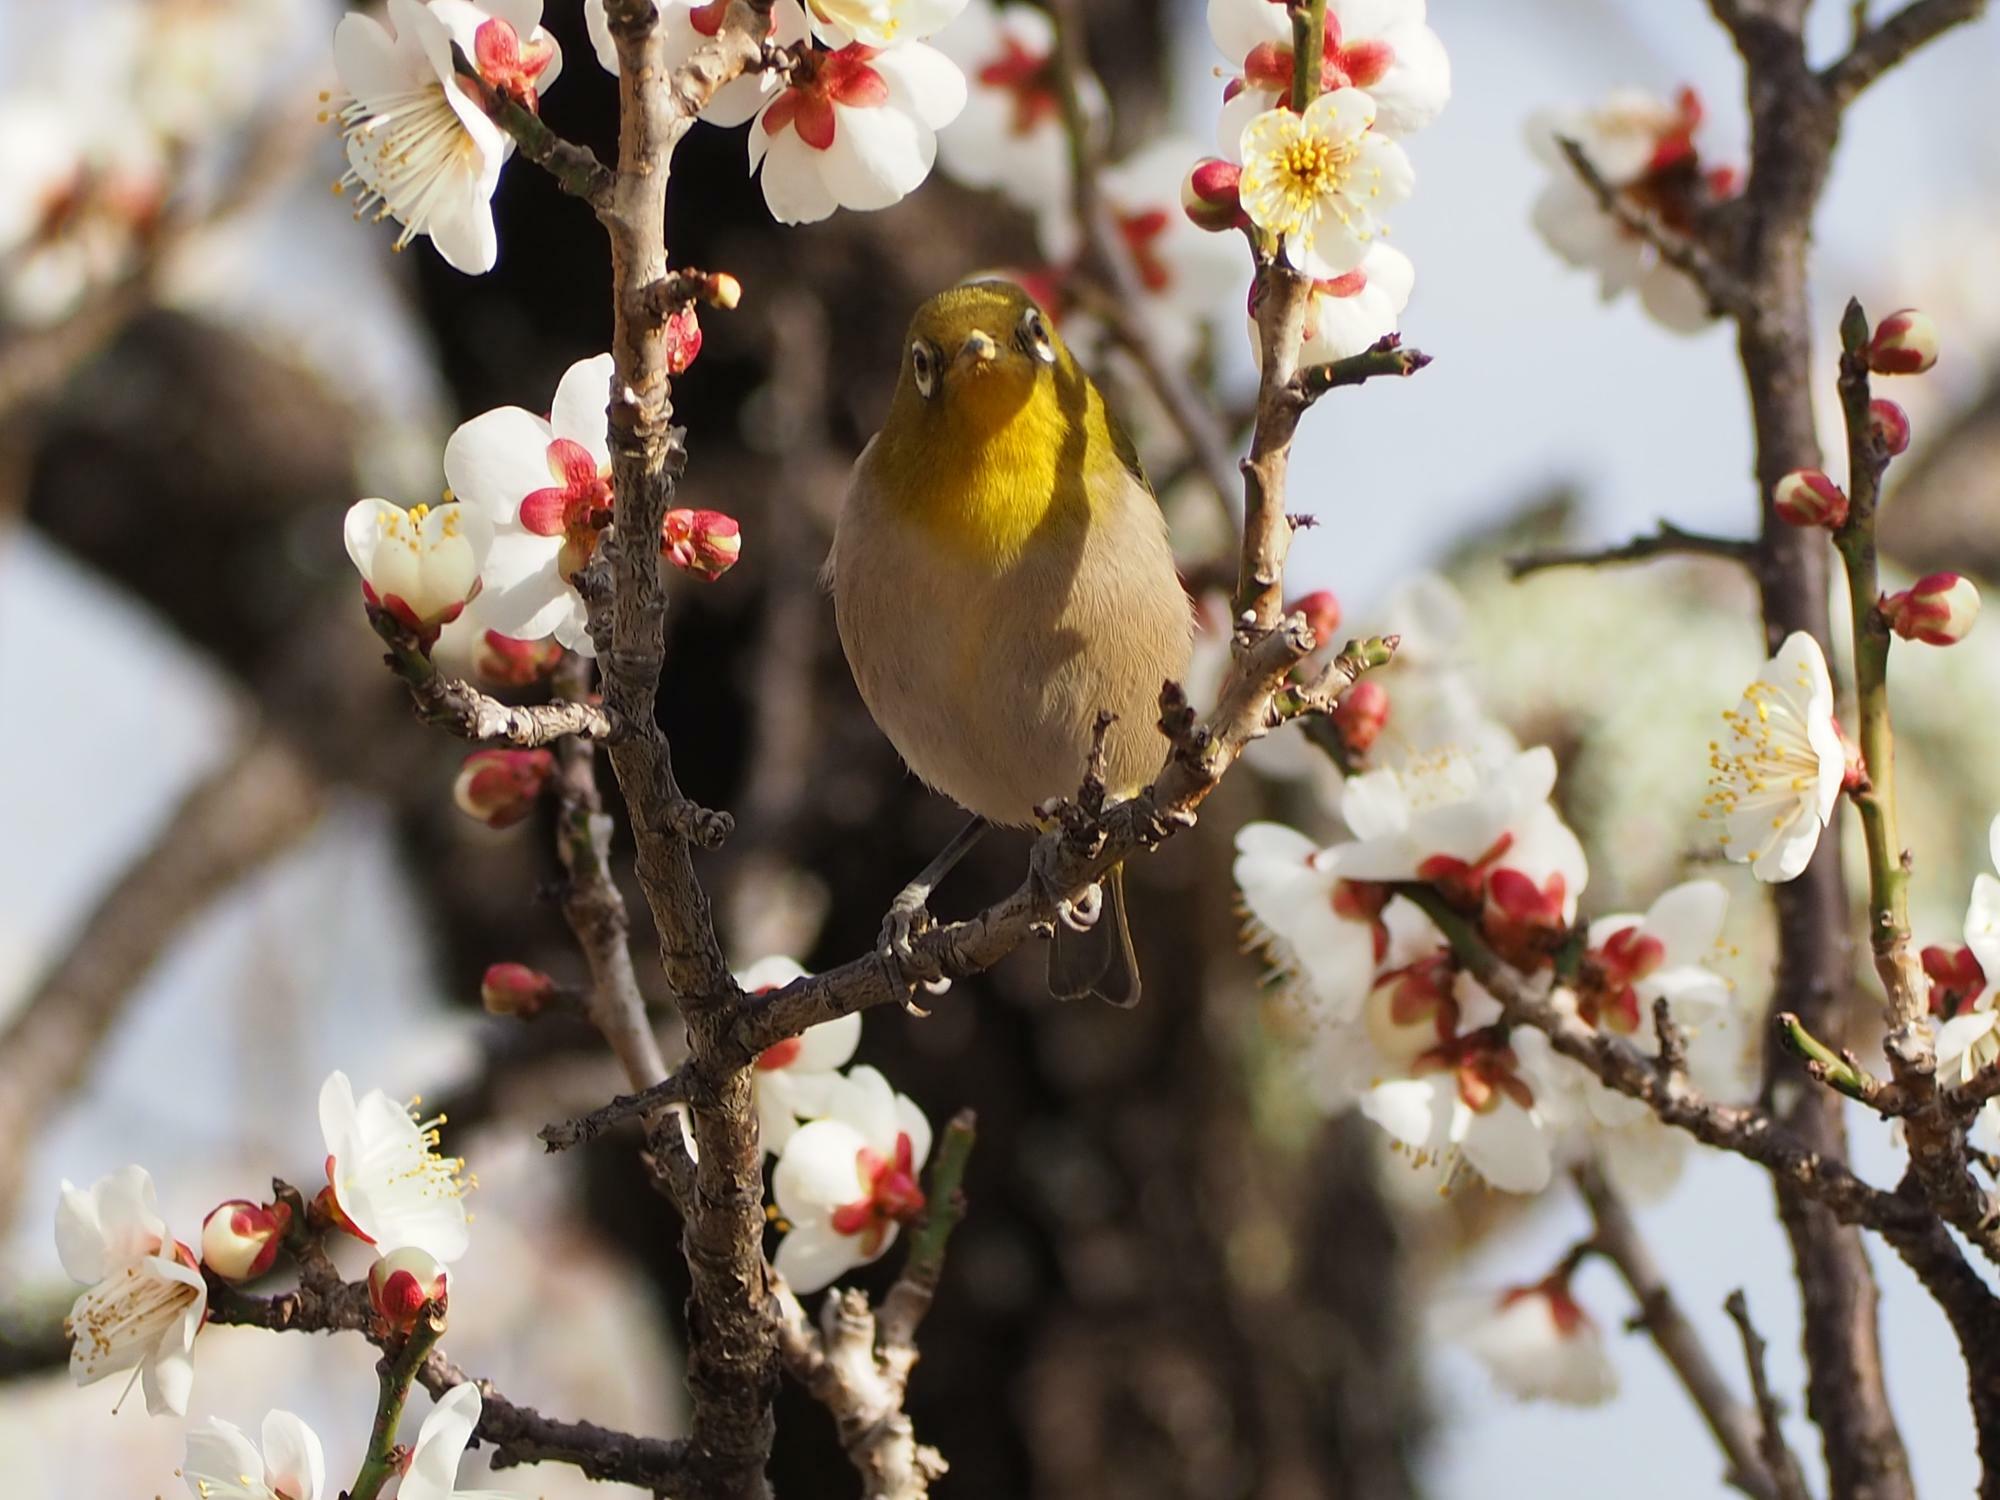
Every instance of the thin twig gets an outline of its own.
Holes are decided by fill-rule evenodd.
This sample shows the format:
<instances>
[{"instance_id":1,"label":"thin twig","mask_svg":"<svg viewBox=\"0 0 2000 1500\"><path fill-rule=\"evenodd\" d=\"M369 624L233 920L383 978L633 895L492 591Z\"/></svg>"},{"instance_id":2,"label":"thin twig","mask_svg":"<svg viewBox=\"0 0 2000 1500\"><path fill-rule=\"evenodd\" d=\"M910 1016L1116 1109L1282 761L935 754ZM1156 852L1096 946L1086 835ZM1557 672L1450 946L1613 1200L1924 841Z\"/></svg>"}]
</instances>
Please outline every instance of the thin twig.
<instances>
[{"instance_id":1,"label":"thin twig","mask_svg":"<svg viewBox=\"0 0 2000 1500\"><path fill-rule=\"evenodd\" d=\"M1509 575L1516 580L1538 572L1562 567L1595 566L1642 561L1664 556L1708 556L1749 566L1755 560L1756 542L1689 531L1663 519L1655 532L1609 547L1577 550L1559 549L1530 552L1508 558Z\"/></svg>"},{"instance_id":2,"label":"thin twig","mask_svg":"<svg viewBox=\"0 0 2000 1500\"><path fill-rule=\"evenodd\" d=\"M581 697L528 706L506 704L462 680L442 677L415 635L384 608L368 606L368 621L389 648L385 662L406 684L420 720L471 741L501 741L520 748L544 747L570 735L606 742L615 736L615 721L602 705Z\"/></svg>"},{"instance_id":3,"label":"thin twig","mask_svg":"<svg viewBox=\"0 0 2000 1500\"><path fill-rule=\"evenodd\" d=\"M457 42L450 44L454 69L478 104L515 141L523 157L545 170L565 192L582 200L601 215L611 210L614 173L587 147L569 141L547 126L535 112L488 85Z\"/></svg>"},{"instance_id":4,"label":"thin twig","mask_svg":"<svg viewBox=\"0 0 2000 1500\"><path fill-rule=\"evenodd\" d=\"M1638 1305L1636 1322L1644 1328L1679 1380L1723 1452L1726 1481L1759 1500L1794 1500L1772 1476L1770 1455L1760 1448L1758 1426L1751 1412L1736 1398L1678 1305L1660 1267L1624 1203L1594 1160L1576 1169L1574 1177L1592 1217L1596 1232L1588 1245L1616 1268Z\"/></svg>"},{"instance_id":5,"label":"thin twig","mask_svg":"<svg viewBox=\"0 0 2000 1500\"><path fill-rule=\"evenodd\" d=\"M1785 1441L1782 1430L1782 1406L1770 1386L1765 1359L1766 1344L1752 1323L1744 1293L1740 1288L1729 1293L1723 1308L1738 1327L1758 1416L1758 1447L1767 1469L1775 1481L1775 1494L1779 1500L1810 1500L1798 1460Z\"/></svg>"},{"instance_id":6,"label":"thin twig","mask_svg":"<svg viewBox=\"0 0 2000 1500\"><path fill-rule=\"evenodd\" d=\"M666 1106L687 1101L691 1079L688 1071L683 1067L656 1084L632 1094L621 1095L586 1115L546 1126L537 1134L548 1152L560 1152L590 1142L625 1121L645 1117Z\"/></svg>"},{"instance_id":7,"label":"thin twig","mask_svg":"<svg viewBox=\"0 0 2000 1500\"><path fill-rule=\"evenodd\" d=\"M1988 0L1914 0L1879 23L1868 28L1857 27L1857 35L1849 52L1825 69L1820 77L1829 95L1842 109L1881 76L1947 29L1979 19L1986 11ZM1857 8L1857 20L1865 19L1865 8Z\"/></svg>"}]
</instances>

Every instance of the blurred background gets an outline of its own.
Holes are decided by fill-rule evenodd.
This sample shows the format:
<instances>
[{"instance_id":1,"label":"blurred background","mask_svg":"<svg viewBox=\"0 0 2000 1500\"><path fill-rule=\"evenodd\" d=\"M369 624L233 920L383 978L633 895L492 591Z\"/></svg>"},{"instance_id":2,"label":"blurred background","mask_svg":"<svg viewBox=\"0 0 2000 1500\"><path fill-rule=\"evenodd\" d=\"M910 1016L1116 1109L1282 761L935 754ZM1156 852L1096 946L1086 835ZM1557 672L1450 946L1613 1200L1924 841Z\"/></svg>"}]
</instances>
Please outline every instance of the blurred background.
<instances>
[{"instance_id":1,"label":"blurred background","mask_svg":"<svg viewBox=\"0 0 2000 1500\"><path fill-rule=\"evenodd\" d=\"M0 293L0 1181L0 1489L75 1500L173 1489L181 1427L67 1382L58 1324L71 1296L48 1233L57 1186L142 1159L183 1239L217 1201L319 1176L314 1091L329 1068L441 1108L479 1179L473 1248L454 1279L451 1353L523 1403L653 1433L676 1431L681 1298L675 1224L622 1140L545 1160L532 1132L616 1092L615 1070L590 1032L486 1018L477 978L499 958L578 976L545 825L491 833L450 806L462 745L417 726L366 625L338 523L357 495L431 499L450 428L489 406L543 404L563 369L608 344L607 266L589 213L519 163L501 181L498 269L471 279L347 216L335 137L315 121L338 7L315 0L0 0L0 201L41 179L50 113L130 112L119 235L69 234L65 254ZM1516 1405L1434 1329L1451 1295L1538 1279L1588 1222L1561 1185L1534 1202L1417 1177L1361 1122L1321 1117L1299 1080L1298 1042L1242 952L1229 870L1233 830L1257 815L1327 828L1316 775L1282 745L1227 783L1196 830L1132 873L1146 1000L1136 1012L1054 1007L1027 952L915 1019L871 1013L860 1052L937 1119L969 1104L981 1118L969 1199L909 1403L920 1436L949 1456L954 1498L1541 1496L1616 1477L1629 1496L1719 1494L1719 1459L1605 1271L1579 1285L1610 1337L1624 1393L1599 1411ZM1508 582L1501 559L1530 546L1623 538L1658 519L1738 534L1755 523L1746 415L1728 333L1673 336L1555 260L1527 226L1542 175L1521 134L1528 113L1628 85L1702 90L1712 159L1741 159L1735 59L1697 0L1431 0L1456 79L1450 110L1411 144L1420 186L1395 228L1419 275L1403 331L1438 360L1419 380L1341 393L1306 426L1290 506L1322 518L1293 551L1292 589L1335 589L1353 629L1407 624L1477 685L1487 712L1563 758L1565 811L1591 850L1591 911L1634 910L1707 858L1696 823L1710 729L1761 657L1749 589L1720 565L1681 562ZM747 289L675 394L692 453L684 500L740 517L744 559L720 583L676 588L663 707L687 793L738 815L737 835L702 867L739 967L772 952L832 965L868 948L889 898L956 828L957 812L910 780L859 705L815 579L848 465L882 416L912 306L972 270L1040 261L1033 218L940 172L895 209L780 229L744 170L741 132L696 128L675 160L675 258L735 273ZM1899 567L2000 573L1999 25L1957 33L1882 84L1853 111L1818 234L1823 329L1847 295L1934 312L1948 355L1922 389L1898 390L1916 425L1885 522ZM2000 634L1982 630L1958 650L1897 655L1921 940L1955 934L2000 793ZM1693 1319L1725 1353L1724 1293L1745 1286L1793 1406L1802 1383L1787 1255L1757 1172L1700 1158L1639 1215ZM1088 21L1121 155L1173 135L1206 145L1218 86L1199 3L1092 0ZM201 1337L192 1417L296 1409L325 1435L336 1477L358 1451L374 1384L366 1345L217 1328ZM1943 1323L1893 1258L1880 1256L1890 1383L1924 1494L1968 1493L1975 1474L1960 1371ZM567 64L544 118L609 154L616 106L571 0L550 3ZM840 1496L853 1485L824 1412L788 1388L773 1475L781 1494ZM1191 577L1219 556L1215 503L1127 390ZM1225 408L1251 389L1238 286L1192 323ZM993 839L937 900L956 915L1012 888L1024 849ZM1739 900L1731 935L1751 1046L1769 952L1760 906ZM493 1479L520 1495L619 1494L552 1467ZM1857 1121L1862 1168L1893 1171L1880 1128ZM1822 49L1840 45L1849 7L1824 3ZM663 992L636 900L641 978Z\"/></svg>"}]
</instances>

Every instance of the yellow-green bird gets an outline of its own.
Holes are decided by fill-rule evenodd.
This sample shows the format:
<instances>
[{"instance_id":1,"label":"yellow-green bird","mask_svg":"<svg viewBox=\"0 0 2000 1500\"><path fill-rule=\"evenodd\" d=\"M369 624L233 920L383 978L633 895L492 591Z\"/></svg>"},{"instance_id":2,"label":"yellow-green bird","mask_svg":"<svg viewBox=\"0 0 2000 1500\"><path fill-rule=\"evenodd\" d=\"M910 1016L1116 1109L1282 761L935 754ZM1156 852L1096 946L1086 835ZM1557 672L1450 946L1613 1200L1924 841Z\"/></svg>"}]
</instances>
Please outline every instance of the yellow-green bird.
<instances>
[{"instance_id":1,"label":"yellow-green bird","mask_svg":"<svg viewBox=\"0 0 2000 1500\"><path fill-rule=\"evenodd\" d=\"M926 302L913 317L887 422L855 463L827 566L841 641L861 695L875 720L917 776L976 816L973 824L900 896L884 929L884 951L904 959L929 890L986 825L1032 826L1040 802L1074 793L1084 777L1100 710L1117 715L1106 740L1106 787L1113 797L1130 797L1157 776L1167 747L1156 726L1161 685L1184 676L1191 649L1192 611L1170 551L1165 523L1129 440L1037 304L1018 285L990 280L949 289ZM1058 925L1049 963L1050 989L1061 998L1094 994L1118 1004L1135 1003L1140 989L1117 869L1092 902Z\"/></svg>"}]
</instances>

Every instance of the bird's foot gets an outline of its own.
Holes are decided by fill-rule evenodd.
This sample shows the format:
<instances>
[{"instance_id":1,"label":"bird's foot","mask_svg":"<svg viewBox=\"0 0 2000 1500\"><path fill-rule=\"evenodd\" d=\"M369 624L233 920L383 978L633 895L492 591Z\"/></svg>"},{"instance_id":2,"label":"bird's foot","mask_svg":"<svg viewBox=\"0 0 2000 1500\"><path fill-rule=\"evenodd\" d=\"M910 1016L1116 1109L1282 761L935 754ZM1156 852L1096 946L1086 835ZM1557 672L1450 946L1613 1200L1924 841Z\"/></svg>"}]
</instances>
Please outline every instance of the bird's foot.
<instances>
[{"instance_id":1,"label":"bird's foot","mask_svg":"<svg viewBox=\"0 0 2000 1500\"><path fill-rule=\"evenodd\" d=\"M1104 909L1103 886L1094 882L1072 897L1063 895L1063 885L1057 880L1054 865L1060 854L1060 842L1052 840L1043 840L1036 843L1031 853L1030 870L1032 877L1044 895L1056 908L1057 918L1064 927L1076 932L1088 932L1094 928Z\"/></svg>"},{"instance_id":2,"label":"bird's foot","mask_svg":"<svg viewBox=\"0 0 2000 1500\"><path fill-rule=\"evenodd\" d=\"M912 1015L925 1016L930 1012L915 1001L915 991L921 987L928 995L943 995L952 985L936 959L917 948L914 941L934 925L927 906L928 886L912 884L896 896L885 917L877 939L876 955L890 971L892 981L903 994L902 1004Z\"/></svg>"}]
</instances>

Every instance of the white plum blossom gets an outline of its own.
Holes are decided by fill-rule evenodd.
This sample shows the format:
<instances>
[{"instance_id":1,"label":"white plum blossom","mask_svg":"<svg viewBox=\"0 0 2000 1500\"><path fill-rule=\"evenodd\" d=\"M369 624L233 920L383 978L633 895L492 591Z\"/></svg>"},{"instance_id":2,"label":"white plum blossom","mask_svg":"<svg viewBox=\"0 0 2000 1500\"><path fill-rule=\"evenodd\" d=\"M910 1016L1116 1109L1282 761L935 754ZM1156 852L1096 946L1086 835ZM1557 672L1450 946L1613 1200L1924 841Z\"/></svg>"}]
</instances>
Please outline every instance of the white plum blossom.
<instances>
[{"instance_id":1,"label":"white plum blossom","mask_svg":"<svg viewBox=\"0 0 2000 1500\"><path fill-rule=\"evenodd\" d=\"M658 10L666 66L676 68L719 32L730 0L667 0ZM700 119L717 127L730 127L748 122L764 102L783 87L783 73L772 68L745 72L719 88L701 112ZM768 39L775 47L792 47L809 37L807 16L797 0L777 0L770 11ZM585 0L584 11L587 29L601 67L615 75L619 70L615 40L610 31L603 0Z\"/></svg>"},{"instance_id":2,"label":"white plum blossom","mask_svg":"<svg viewBox=\"0 0 2000 1500\"><path fill-rule=\"evenodd\" d=\"M185 1458L179 1474L196 1500L321 1500L325 1485L325 1463L321 1441L309 1425L289 1411L271 1410L262 1423L262 1450L234 1425L214 1416L187 1432Z\"/></svg>"},{"instance_id":3,"label":"white plum blossom","mask_svg":"<svg viewBox=\"0 0 2000 1500\"><path fill-rule=\"evenodd\" d=\"M915 189L928 176L936 155L936 132L957 118L966 101L966 79L944 54L919 41L880 50L857 42L834 51L810 52L793 72L789 85L762 103L748 133L751 171L760 172L767 207L781 223L803 223L823 220L837 209L874 210L889 207Z\"/></svg>"},{"instance_id":4,"label":"white plum blossom","mask_svg":"<svg viewBox=\"0 0 2000 1500\"><path fill-rule=\"evenodd\" d=\"M327 1152L328 1196L341 1224L383 1254L413 1246L448 1264L463 1255L469 1242L461 1179L464 1160L439 1156L437 1121L422 1123L376 1088L357 1099L347 1075L337 1070L326 1078L319 1096L319 1117Z\"/></svg>"},{"instance_id":5,"label":"white plum blossom","mask_svg":"<svg viewBox=\"0 0 2000 1500\"><path fill-rule=\"evenodd\" d=\"M1240 193L1244 211L1256 225L1281 238L1290 265L1316 279L1338 277L1360 266L1370 244L1384 232L1377 213L1408 197L1414 186L1414 173L1400 145L1374 128L1376 101L1356 88L1340 88L1317 96L1302 115L1277 108L1251 118L1242 131Z\"/></svg>"},{"instance_id":6,"label":"white plum blossom","mask_svg":"<svg viewBox=\"0 0 2000 1500\"><path fill-rule=\"evenodd\" d=\"M512 405L488 411L459 426L448 440L443 457L446 479L463 507L493 530L482 571L482 587L473 613L477 625L521 640L550 636L583 655L594 655L584 602L569 580L587 564L597 542L602 514L612 507L607 411L613 367L612 356L606 354L572 364L559 382L548 419Z\"/></svg>"},{"instance_id":7,"label":"white plum blossom","mask_svg":"<svg viewBox=\"0 0 2000 1500\"><path fill-rule=\"evenodd\" d=\"M1578 1010L1587 1022L1645 1042L1658 1042L1652 1024L1654 1001L1666 999L1682 1026L1698 1026L1728 1007L1731 998L1728 982L1707 967L1704 961L1716 952L1726 914L1727 892L1717 881L1700 879L1680 884L1663 893L1644 914L1609 915L1591 922L1586 939L1585 969L1592 982L1584 986Z\"/></svg>"},{"instance_id":8,"label":"white plum blossom","mask_svg":"<svg viewBox=\"0 0 2000 1500\"><path fill-rule=\"evenodd\" d=\"M454 44L477 63L485 81L532 106L536 91L552 84L561 68L560 50L540 25L541 0L427 0L388 0L389 27L358 11L343 16L334 33L334 61L343 93L329 99L330 113L340 122L349 166L339 186L360 188L356 213L395 218L403 227L395 243L400 250L417 236L428 236L449 265L473 275L492 269L499 253L490 204L503 166L513 150L513 140L493 122L456 72L451 54Z\"/></svg>"},{"instance_id":9,"label":"white plum blossom","mask_svg":"<svg viewBox=\"0 0 2000 1500\"><path fill-rule=\"evenodd\" d=\"M1382 952L1375 919L1382 907L1369 888L1342 881L1332 869L1334 851L1323 850L1304 835L1279 823L1246 824L1237 835L1233 876L1242 895L1251 940L1263 948L1279 970L1300 980L1315 1003L1314 1012L1337 1023L1354 1019L1367 996Z\"/></svg>"},{"instance_id":10,"label":"white plum blossom","mask_svg":"<svg viewBox=\"0 0 2000 1500\"><path fill-rule=\"evenodd\" d=\"M192 1385L192 1345L206 1314L207 1290L192 1250L172 1239L158 1211L154 1182L144 1169L134 1164L101 1178L87 1192L63 1181L54 1232L61 1264L71 1279L90 1284L73 1305L64 1327L71 1340L70 1372L79 1387L128 1370L143 1387L149 1414L184 1415Z\"/></svg>"},{"instance_id":11,"label":"white plum blossom","mask_svg":"<svg viewBox=\"0 0 2000 1500\"><path fill-rule=\"evenodd\" d=\"M1475 891L1497 871L1509 869L1529 878L1539 890L1561 882L1557 894L1564 921L1574 918L1576 901L1588 878L1581 844L1547 802L1557 776L1553 752L1537 747L1485 764L1462 752L1444 751L1409 764L1349 778L1342 796L1341 813L1356 841L1340 846L1332 858L1336 871L1347 879L1369 881L1423 880Z\"/></svg>"},{"instance_id":12,"label":"white plum blossom","mask_svg":"<svg viewBox=\"0 0 2000 1500\"><path fill-rule=\"evenodd\" d=\"M812 31L817 40L834 49L857 43L879 49L926 38L946 27L961 12L967 0L806 0Z\"/></svg>"},{"instance_id":13,"label":"white plum blossom","mask_svg":"<svg viewBox=\"0 0 2000 1500\"><path fill-rule=\"evenodd\" d=\"M1159 352L1169 363L1182 364L1196 352L1203 326L1215 323L1230 306L1241 307L1247 275L1241 245L1232 236L1207 233L1191 222L1181 207L1181 183L1199 148L1188 140L1169 138L1148 145L1099 173L1099 194L1103 209L1129 255L1141 297L1138 310L1153 332ZM1065 195L1046 200L1036 225L1041 249L1051 265L1068 266L1082 249L1081 235ZM1082 340L1069 331L1082 317L1075 314L1063 327L1072 345Z\"/></svg>"},{"instance_id":14,"label":"white plum blossom","mask_svg":"<svg viewBox=\"0 0 2000 1500\"><path fill-rule=\"evenodd\" d=\"M1387 335L1396 333L1400 316L1407 305L1414 285L1414 266L1405 254L1379 239L1370 245L1360 265L1341 276L1315 281L1302 326L1301 364L1332 362L1364 352ZM1261 365L1262 347L1254 316L1257 287L1253 286L1249 332L1253 358Z\"/></svg>"},{"instance_id":15,"label":"white plum blossom","mask_svg":"<svg viewBox=\"0 0 2000 1500\"><path fill-rule=\"evenodd\" d=\"M1434 121L1450 97L1450 64L1437 34L1427 25L1425 0L1329 0L1320 82L1323 91L1352 86L1369 94L1378 104L1377 129L1393 137L1407 136ZM1208 0L1207 17L1211 38L1230 64L1218 140L1225 155L1237 160L1243 128L1256 115L1288 105L1293 77L1293 36L1288 7L1265 0Z\"/></svg>"},{"instance_id":16,"label":"white plum blossom","mask_svg":"<svg viewBox=\"0 0 2000 1500\"><path fill-rule=\"evenodd\" d=\"M768 1154L779 1154L803 1122L827 1114L835 1090L842 1085L839 1070L852 1060L863 1028L858 1011L808 1028L799 1036L781 1041L764 1050L755 1062L752 1076L761 1145ZM744 992L754 995L778 988L806 975L807 971L790 958L772 956L758 961L736 977Z\"/></svg>"},{"instance_id":17,"label":"white plum blossom","mask_svg":"<svg viewBox=\"0 0 2000 1500\"><path fill-rule=\"evenodd\" d=\"M397 1493L397 1500L505 1500L500 1492L466 1490L457 1487L458 1470L480 1418L483 1402L477 1384L467 1381L451 1388L436 1404L421 1425Z\"/></svg>"},{"instance_id":18,"label":"white plum blossom","mask_svg":"<svg viewBox=\"0 0 2000 1500\"><path fill-rule=\"evenodd\" d=\"M1570 1294L1566 1277L1558 1276L1535 1286L1510 1288L1495 1297L1462 1303L1441 1321L1442 1330L1473 1354L1506 1392L1523 1399L1543 1399L1575 1406L1597 1406L1616 1394L1618 1381L1597 1325Z\"/></svg>"},{"instance_id":19,"label":"white plum blossom","mask_svg":"<svg viewBox=\"0 0 2000 1500\"><path fill-rule=\"evenodd\" d=\"M1054 70L1054 27L1046 11L1029 4L973 0L933 44L965 73L968 86L966 107L950 129L939 135L939 164L953 177L969 186L994 189L1022 207L1036 212L1067 197L1070 163L1060 92ZM1102 108L1101 92L1090 78L1087 108Z\"/></svg>"},{"instance_id":20,"label":"white plum blossom","mask_svg":"<svg viewBox=\"0 0 2000 1500\"><path fill-rule=\"evenodd\" d=\"M1964 946L1979 971L1980 985L1975 995L1958 997L1956 1009L1947 1015L1937 1032L1936 1045L1939 1075L1949 1086L1962 1087L2000 1058L2000 1018L1992 976L2000 975L2000 877L1981 871L1975 878L1963 927ZM2000 1125L2000 1111L1994 1102L1984 1107L1978 1128L1982 1138L1995 1135L1995 1127ZM2000 817L1989 826L1989 853L2000 870Z\"/></svg>"},{"instance_id":21,"label":"white plum blossom","mask_svg":"<svg viewBox=\"0 0 2000 1500\"><path fill-rule=\"evenodd\" d=\"M849 1270L877 1259L893 1242L901 1226L921 1215L925 1200L918 1176L932 1144L930 1123L913 1101L894 1091L879 1071L866 1066L853 1068L832 1092L826 1116L804 1124L790 1137L773 1170L772 1187L778 1210L791 1225L779 1245L774 1266L796 1292L809 1293L824 1288Z\"/></svg>"},{"instance_id":22,"label":"white plum blossom","mask_svg":"<svg viewBox=\"0 0 2000 1500\"><path fill-rule=\"evenodd\" d=\"M1710 745L1712 775L1703 817L1722 820L1719 842L1729 860L1750 863L1754 876L1768 882L1788 882L1804 871L1834 810L1845 776L1845 754L1834 712L1833 686L1821 648L1809 633L1794 632L1745 691L1739 708L1723 713L1727 737Z\"/></svg>"},{"instance_id":23,"label":"white plum blossom","mask_svg":"<svg viewBox=\"0 0 2000 1500\"><path fill-rule=\"evenodd\" d=\"M484 516L462 504L418 505L407 510L381 498L366 498L351 506L344 520L343 535L348 555L362 578L365 596L418 634L434 639L441 627L452 622L481 590L481 573L493 541L492 527Z\"/></svg>"},{"instance_id":24,"label":"white plum blossom","mask_svg":"<svg viewBox=\"0 0 2000 1500\"><path fill-rule=\"evenodd\" d=\"M1559 1122L1549 1116L1532 1084L1521 1075L1521 1059L1503 1028L1487 1028L1455 1039L1430 1055L1435 1066L1413 1077L1384 1081L1361 1096L1361 1113L1425 1161L1460 1156L1492 1186L1513 1193L1536 1193L1548 1185L1552 1170L1552 1133Z\"/></svg>"},{"instance_id":25,"label":"white plum blossom","mask_svg":"<svg viewBox=\"0 0 2000 1500\"><path fill-rule=\"evenodd\" d=\"M1532 210L1532 224L1557 255L1572 265L1597 272L1604 301L1634 289L1647 313L1675 332L1696 332L1713 320L1706 296L1692 279L1663 260L1656 249L1605 211L1558 144L1574 140L1605 182L1627 202L1677 232L1688 232L1700 207L1735 190L1733 171L1703 169L1692 137L1702 118L1701 102L1691 89L1670 102L1638 90L1619 90L1595 108L1546 111L1533 115L1528 126L1529 147L1552 175Z\"/></svg>"}]
</instances>

